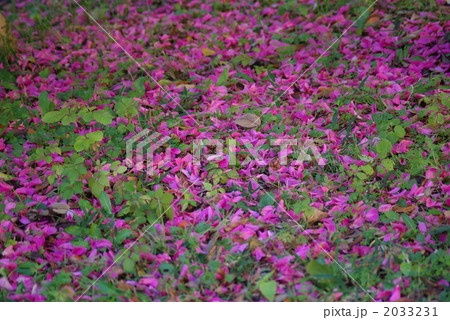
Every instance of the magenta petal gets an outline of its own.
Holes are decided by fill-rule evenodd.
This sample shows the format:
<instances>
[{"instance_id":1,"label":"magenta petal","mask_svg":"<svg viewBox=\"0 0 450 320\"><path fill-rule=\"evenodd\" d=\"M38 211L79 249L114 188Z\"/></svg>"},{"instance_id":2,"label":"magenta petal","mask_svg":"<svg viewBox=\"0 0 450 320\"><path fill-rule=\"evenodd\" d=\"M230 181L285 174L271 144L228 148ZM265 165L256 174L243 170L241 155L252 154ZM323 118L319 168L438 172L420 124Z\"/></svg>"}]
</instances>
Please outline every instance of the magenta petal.
<instances>
[{"instance_id":1,"label":"magenta petal","mask_svg":"<svg viewBox=\"0 0 450 320\"><path fill-rule=\"evenodd\" d=\"M366 213L365 218L366 221L373 222L377 221L379 218L378 211L374 208L372 208Z\"/></svg>"},{"instance_id":2,"label":"magenta petal","mask_svg":"<svg viewBox=\"0 0 450 320\"><path fill-rule=\"evenodd\" d=\"M391 302L399 300L401 297L401 291L400 286L396 285L394 289L390 298L389 301L391 301Z\"/></svg>"},{"instance_id":3,"label":"magenta petal","mask_svg":"<svg viewBox=\"0 0 450 320\"><path fill-rule=\"evenodd\" d=\"M425 223L421 222L418 224L418 227L421 232L425 232L427 231L427 227L426 227Z\"/></svg>"}]
</instances>

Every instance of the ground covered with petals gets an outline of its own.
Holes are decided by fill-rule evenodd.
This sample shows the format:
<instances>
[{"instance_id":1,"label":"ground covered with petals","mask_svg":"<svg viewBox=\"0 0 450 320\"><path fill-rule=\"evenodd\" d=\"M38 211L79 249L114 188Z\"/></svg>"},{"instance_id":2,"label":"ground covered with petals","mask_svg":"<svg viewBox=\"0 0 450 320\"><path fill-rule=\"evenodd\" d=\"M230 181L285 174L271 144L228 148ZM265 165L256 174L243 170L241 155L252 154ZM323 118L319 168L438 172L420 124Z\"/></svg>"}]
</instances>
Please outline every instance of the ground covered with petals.
<instances>
[{"instance_id":1,"label":"ground covered with petals","mask_svg":"<svg viewBox=\"0 0 450 320\"><path fill-rule=\"evenodd\" d=\"M11 31L0 43L0 300L10 301L449 301L450 142L450 29L448 0L321 1L317 0L205 1L28 1L14 1L1 9ZM152 157L140 154L139 146L153 149Z\"/></svg>"}]
</instances>

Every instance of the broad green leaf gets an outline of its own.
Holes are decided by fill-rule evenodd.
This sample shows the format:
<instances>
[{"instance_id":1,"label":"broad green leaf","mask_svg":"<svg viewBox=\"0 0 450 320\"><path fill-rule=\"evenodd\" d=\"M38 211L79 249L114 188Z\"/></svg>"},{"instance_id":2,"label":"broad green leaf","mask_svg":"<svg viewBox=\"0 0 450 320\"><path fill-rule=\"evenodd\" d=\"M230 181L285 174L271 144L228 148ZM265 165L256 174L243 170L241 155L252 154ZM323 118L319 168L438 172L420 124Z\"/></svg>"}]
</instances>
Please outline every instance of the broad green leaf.
<instances>
[{"instance_id":1,"label":"broad green leaf","mask_svg":"<svg viewBox=\"0 0 450 320\"><path fill-rule=\"evenodd\" d=\"M440 215L444 212L442 211L441 210L432 208L433 209L429 209L428 212L429 214L436 215Z\"/></svg>"},{"instance_id":2,"label":"broad green leaf","mask_svg":"<svg viewBox=\"0 0 450 320\"><path fill-rule=\"evenodd\" d=\"M329 287L333 286L336 280L332 269L329 265L322 263L321 263L316 260L312 260L307 264L306 268L307 272L311 274L319 283L325 285Z\"/></svg>"},{"instance_id":3,"label":"broad green leaf","mask_svg":"<svg viewBox=\"0 0 450 320\"><path fill-rule=\"evenodd\" d=\"M223 70L222 74L218 77L218 79L216 83L216 86L223 86L226 82L228 79L229 75L228 68L225 67Z\"/></svg>"},{"instance_id":4,"label":"broad green leaf","mask_svg":"<svg viewBox=\"0 0 450 320\"><path fill-rule=\"evenodd\" d=\"M237 171L236 170L232 170L226 173L226 174L229 178L234 179L239 179L240 176L239 175Z\"/></svg>"},{"instance_id":5,"label":"broad green leaf","mask_svg":"<svg viewBox=\"0 0 450 320\"><path fill-rule=\"evenodd\" d=\"M161 197L160 199L163 204L170 205L174 198L174 196L172 194L168 193L164 193Z\"/></svg>"},{"instance_id":6,"label":"broad green leaf","mask_svg":"<svg viewBox=\"0 0 450 320\"><path fill-rule=\"evenodd\" d=\"M248 81L249 82L254 82L254 80L249 76L248 75L241 72L237 72L239 73L236 73L236 77L239 77L243 79Z\"/></svg>"},{"instance_id":7,"label":"broad green leaf","mask_svg":"<svg viewBox=\"0 0 450 320\"><path fill-rule=\"evenodd\" d=\"M407 214L403 213L402 215L402 219L404 223L405 223L409 230L410 229L414 229L418 226L416 224Z\"/></svg>"},{"instance_id":8,"label":"broad green leaf","mask_svg":"<svg viewBox=\"0 0 450 320\"><path fill-rule=\"evenodd\" d=\"M87 149L89 145L85 137L83 136L77 138L74 144L74 147L75 151L79 152L84 150L86 147Z\"/></svg>"},{"instance_id":9,"label":"broad green leaf","mask_svg":"<svg viewBox=\"0 0 450 320\"><path fill-rule=\"evenodd\" d=\"M309 12L309 7L306 5L300 5L298 8L298 9L302 15L306 17L309 14L310 10Z\"/></svg>"},{"instance_id":10,"label":"broad green leaf","mask_svg":"<svg viewBox=\"0 0 450 320\"><path fill-rule=\"evenodd\" d=\"M403 138L404 137L406 133L403 127L399 125L397 125L396 127L395 125L394 131L396 135L400 138Z\"/></svg>"},{"instance_id":11,"label":"broad green leaf","mask_svg":"<svg viewBox=\"0 0 450 320\"><path fill-rule=\"evenodd\" d=\"M142 94L145 93L145 82L146 78L144 77L140 77L135 81L134 86L137 92L142 93Z\"/></svg>"},{"instance_id":12,"label":"broad green leaf","mask_svg":"<svg viewBox=\"0 0 450 320\"><path fill-rule=\"evenodd\" d=\"M87 135L90 141L91 140L97 142L101 141L103 138L103 132L101 131L97 131L89 133Z\"/></svg>"},{"instance_id":13,"label":"broad green leaf","mask_svg":"<svg viewBox=\"0 0 450 320\"><path fill-rule=\"evenodd\" d=\"M121 229L117 234L115 238L119 244L123 242L126 239L132 234L132 231L128 229Z\"/></svg>"},{"instance_id":14,"label":"broad green leaf","mask_svg":"<svg viewBox=\"0 0 450 320\"><path fill-rule=\"evenodd\" d=\"M266 299L270 301L274 301L275 295L276 293L277 283L273 280L265 282L259 282L259 289L262 294Z\"/></svg>"},{"instance_id":15,"label":"broad green leaf","mask_svg":"<svg viewBox=\"0 0 450 320\"><path fill-rule=\"evenodd\" d=\"M89 187L91 187L91 191L94 196L98 198L99 197L101 192L104 191L105 185L104 186L101 182L97 181L95 177L93 177L89 179Z\"/></svg>"},{"instance_id":16,"label":"broad green leaf","mask_svg":"<svg viewBox=\"0 0 450 320\"><path fill-rule=\"evenodd\" d=\"M410 263L406 262L402 262L400 265L400 269L402 273L406 276L410 275L411 271L412 271L412 267Z\"/></svg>"},{"instance_id":17,"label":"broad green leaf","mask_svg":"<svg viewBox=\"0 0 450 320\"><path fill-rule=\"evenodd\" d=\"M42 121L45 123L54 123L59 121L64 117L64 113L60 111L51 111L47 113L42 117Z\"/></svg>"},{"instance_id":18,"label":"broad green leaf","mask_svg":"<svg viewBox=\"0 0 450 320\"><path fill-rule=\"evenodd\" d=\"M1 80L7 82L14 83L16 82L16 78L13 73L5 69L0 69L0 78Z\"/></svg>"},{"instance_id":19,"label":"broad green leaf","mask_svg":"<svg viewBox=\"0 0 450 320\"><path fill-rule=\"evenodd\" d=\"M437 118L438 125L439 124L441 125L444 124L445 120L444 115L442 113L438 113Z\"/></svg>"},{"instance_id":20,"label":"broad green leaf","mask_svg":"<svg viewBox=\"0 0 450 320\"><path fill-rule=\"evenodd\" d=\"M203 185L206 191L211 191L212 189L212 184L205 182L203 182Z\"/></svg>"},{"instance_id":21,"label":"broad green leaf","mask_svg":"<svg viewBox=\"0 0 450 320\"><path fill-rule=\"evenodd\" d=\"M138 223L140 224L145 223L145 219L146 219L148 223L152 224L156 222L158 219L158 217L155 212L149 212L146 217L138 217L134 220L137 221L137 218L143 218L143 222Z\"/></svg>"},{"instance_id":22,"label":"broad green leaf","mask_svg":"<svg viewBox=\"0 0 450 320\"><path fill-rule=\"evenodd\" d=\"M102 281L99 281L97 284L98 287L101 292L110 296L114 295L118 293L118 291L115 286L109 283L106 283Z\"/></svg>"},{"instance_id":23,"label":"broad green leaf","mask_svg":"<svg viewBox=\"0 0 450 320\"><path fill-rule=\"evenodd\" d=\"M155 195L158 199L161 198L164 193L164 189L163 188L159 188L155 191Z\"/></svg>"},{"instance_id":24,"label":"broad green leaf","mask_svg":"<svg viewBox=\"0 0 450 320\"><path fill-rule=\"evenodd\" d=\"M365 173L361 172L356 172L356 176L360 179L362 180L366 180L367 179L367 175Z\"/></svg>"},{"instance_id":25,"label":"broad green leaf","mask_svg":"<svg viewBox=\"0 0 450 320\"><path fill-rule=\"evenodd\" d=\"M392 150L392 143L385 139L382 139L378 144L376 148L381 158L386 158L389 152L390 153Z\"/></svg>"},{"instance_id":26,"label":"broad green leaf","mask_svg":"<svg viewBox=\"0 0 450 320\"><path fill-rule=\"evenodd\" d=\"M275 195L271 193L266 193L261 199L259 202L259 208L264 208L264 207L273 205L275 201Z\"/></svg>"},{"instance_id":27,"label":"broad green leaf","mask_svg":"<svg viewBox=\"0 0 450 320\"><path fill-rule=\"evenodd\" d=\"M365 165L360 168L368 175L372 175L374 172L373 168L369 165Z\"/></svg>"},{"instance_id":28,"label":"broad green leaf","mask_svg":"<svg viewBox=\"0 0 450 320\"><path fill-rule=\"evenodd\" d=\"M366 155L360 155L359 158L364 161L367 162L372 163L374 159Z\"/></svg>"},{"instance_id":29,"label":"broad green leaf","mask_svg":"<svg viewBox=\"0 0 450 320\"><path fill-rule=\"evenodd\" d=\"M51 69L50 68L46 68L40 72L39 75L42 78L47 79L48 77L51 73Z\"/></svg>"},{"instance_id":30,"label":"broad green leaf","mask_svg":"<svg viewBox=\"0 0 450 320\"><path fill-rule=\"evenodd\" d=\"M169 207L165 209L165 213L166 217L170 219L171 220L173 220L174 216L174 214L173 207Z\"/></svg>"},{"instance_id":31,"label":"broad green leaf","mask_svg":"<svg viewBox=\"0 0 450 320\"><path fill-rule=\"evenodd\" d=\"M125 258L123 264L123 271L127 273L134 273L135 271L135 265L134 261L129 258Z\"/></svg>"},{"instance_id":32,"label":"broad green leaf","mask_svg":"<svg viewBox=\"0 0 450 320\"><path fill-rule=\"evenodd\" d=\"M240 56L240 61L243 67L245 67L249 65L253 60L252 58L245 54L244 54Z\"/></svg>"},{"instance_id":33,"label":"broad green leaf","mask_svg":"<svg viewBox=\"0 0 450 320\"><path fill-rule=\"evenodd\" d=\"M399 138L395 132L388 132L387 134L386 132L385 138L392 144L394 144L398 142Z\"/></svg>"},{"instance_id":34,"label":"broad green leaf","mask_svg":"<svg viewBox=\"0 0 450 320\"><path fill-rule=\"evenodd\" d=\"M385 212L386 217L391 221L400 221L400 217L396 212L392 211L389 211Z\"/></svg>"},{"instance_id":35,"label":"broad green leaf","mask_svg":"<svg viewBox=\"0 0 450 320\"><path fill-rule=\"evenodd\" d=\"M42 116L43 115L47 114L50 110L49 108L50 104L50 100L47 91L46 92L45 90L40 93L38 101L40 108Z\"/></svg>"},{"instance_id":36,"label":"broad green leaf","mask_svg":"<svg viewBox=\"0 0 450 320\"><path fill-rule=\"evenodd\" d=\"M110 125L112 122L112 116L108 111L103 109L104 110L97 110L93 112L93 118L100 123L104 125Z\"/></svg>"},{"instance_id":37,"label":"broad green leaf","mask_svg":"<svg viewBox=\"0 0 450 320\"><path fill-rule=\"evenodd\" d=\"M385 159L383 159L381 164L382 164L384 168L388 171L392 171L394 168L394 163L391 159L387 158Z\"/></svg>"},{"instance_id":38,"label":"broad green leaf","mask_svg":"<svg viewBox=\"0 0 450 320\"><path fill-rule=\"evenodd\" d=\"M110 216L113 216L112 209L112 207L110 199L108 195L105 191L100 192L100 193L98 198L103 209L104 208Z\"/></svg>"}]
</instances>

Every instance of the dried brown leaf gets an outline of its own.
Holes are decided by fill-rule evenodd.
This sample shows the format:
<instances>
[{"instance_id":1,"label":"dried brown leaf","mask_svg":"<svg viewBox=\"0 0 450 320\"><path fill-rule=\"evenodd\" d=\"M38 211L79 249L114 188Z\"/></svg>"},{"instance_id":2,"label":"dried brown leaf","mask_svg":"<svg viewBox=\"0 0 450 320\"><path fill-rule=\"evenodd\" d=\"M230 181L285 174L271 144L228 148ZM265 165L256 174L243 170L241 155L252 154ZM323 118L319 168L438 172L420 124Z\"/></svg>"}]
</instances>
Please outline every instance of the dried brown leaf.
<instances>
[{"instance_id":1,"label":"dried brown leaf","mask_svg":"<svg viewBox=\"0 0 450 320\"><path fill-rule=\"evenodd\" d=\"M242 116L235 120L235 123L239 126L245 128L252 128L259 127L261 124L261 118L254 114L246 114Z\"/></svg>"},{"instance_id":2,"label":"dried brown leaf","mask_svg":"<svg viewBox=\"0 0 450 320\"><path fill-rule=\"evenodd\" d=\"M327 218L329 217L328 213L320 210L316 208L312 208L313 210L313 214L309 215L306 216L307 222L311 224L313 224L321 221L322 219Z\"/></svg>"},{"instance_id":3,"label":"dried brown leaf","mask_svg":"<svg viewBox=\"0 0 450 320\"><path fill-rule=\"evenodd\" d=\"M369 18L367 20L365 25L367 26L370 25L375 25L379 23L380 21L381 16L377 13L372 13L374 14L371 14Z\"/></svg>"},{"instance_id":4,"label":"dried brown leaf","mask_svg":"<svg viewBox=\"0 0 450 320\"><path fill-rule=\"evenodd\" d=\"M11 50L15 51L17 48L17 42L14 35L12 33L4 16L0 12L0 47L5 47L10 49Z\"/></svg>"},{"instance_id":5,"label":"dried brown leaf","mask_svg":"<svg viewBox=\"0 0 450 320\"><path fill-rule=\"evenodd\" d=\"M335 91L335 89L331 87L319 87L318 92L318 96L319 98L326 97L324 98L329 98L331 93L334 91Z\"/></svg>"},{"instance_id":6,"label":"dried brown leaf","mask_svg":"<svg viewBox=\"0 0 450 320\"><path fill-rule=\"evenodd\" d=\"M258 247L262 246L263 244L262 242L256 239L252 239L250 242L249 246L249 250L252 251Z\"/></svg>"},{"instance_id":7,"label":"dried brown leaf","mask_svg":"<svg viewBox=\"0 0 450 320\"><path fill-rule=\"evenodd\" d=\"M393 207L393 211L397 212L398 213L405 213L410 214L418 207L414 205L410 205L412 206L403 207L395 206Z\"/></svg>"},{"instance_id":8,"label":"dried brown leaf","mask_svg":"<svg viewBox=\"0 0 450 320\"><path fill-rule=\"evenodd\" d=\"M49 207L50 213L56 215L65 215L70 208L71 207L67 204L63 203L55 203Z\"/></svg>"},{"instance_id":9,"label":"dried brown leaf","mask_svg":"<svg viewBox=\"0 0 450 320\"><path fill-rule=\"evenodd\" d=\"M450 220L450 210L448 210L444 212L445 218Z\"/></svg>"}]
</instances>

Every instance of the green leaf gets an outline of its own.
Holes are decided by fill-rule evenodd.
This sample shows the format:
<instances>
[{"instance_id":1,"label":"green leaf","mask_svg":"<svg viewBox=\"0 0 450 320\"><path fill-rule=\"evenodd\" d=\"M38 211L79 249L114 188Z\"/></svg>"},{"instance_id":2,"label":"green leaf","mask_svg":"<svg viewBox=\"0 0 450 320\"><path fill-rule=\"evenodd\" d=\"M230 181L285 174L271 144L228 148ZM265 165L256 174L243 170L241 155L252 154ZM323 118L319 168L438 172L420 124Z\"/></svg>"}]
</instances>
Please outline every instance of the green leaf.
<instances>
[{"instance_id":1,"label":"green leaf","mask_svg":"<svg viewBox=\"0 0 450 320\"><path fill-rule=\"evenodd\" d=\"M356 172L356 176L360 179L362 180L366 180L367 179L367 175L365 173L361 172Z\"/></svg>"},{"instance_id":2,"label":"green leaf","mask_svg":"<svg viewBox=\"0 0 450 320\"><path fill-rule=\"evenodd\" d=\"M275 296L276 292L277 285L276 281L272 280L271 281L263 282L259 282L259 289L262 294L266 299L270 301L274 301Z\"/></svg>"},{"instance_id":3,"label":"green leaf","mask_svg":"<svg viewBox=\"0 0 450 320\"><path fill-rule=\"evenodd\" d=\"M132 231L128 229L121 229L117 234L115 238L119 244L123 242L126 239L132 234Z\"/></svg>"},{"instance_id":4,"label":"green leaf","mask_svg":"<svg viewBox=\"0 0 450 320\"><path fill-rule=\"evenodd\" d=\"M104 208L110 216L113 216L112 209L112 207L110 199L108 195L105 191L101 191L98 198L103 209Z\"/></svg>"},{"instance_id":5,"label":"green leaf","mask_svg":"<svg viewBox=\"0 0 450 320\"><path fill-rule=\"evenodd\" d=\"M104 110L97 110L93 112L93 116L95 120L104 125L110 125L112 122L112 116L107 110L103 109Z\"/></svg>"},{"instance_id":6,"label":"green leaf","mask_svg":"<svg viewBox=\"0 0 450 320\"><path fill-rule=\"evenodd\" d=\"M161 197L160 199L163 204L170 205L174 198L174 196L170 193L164 193Z\"/></svg>"},{"instance_id":7,"label":"green leaf","mask_svg":"<svg viewBox=\"0 0 450 320\"><path fill-rule=\"evenodd\" d=\"M442 113L438 113L436 117L436 122L440 125L444 124L445 120L445 119Z\"/></svg>"},{"instance_id":8,"label":"green leaf","mask_svg":"<svg viewBox=\"0 0 450 320\"><path fill-rule=\"evenodd\" d=\"M97 131L89 133L88 132L87 137L91 140L95 142L98 142L102 140L103 138L103 132L101 131Z\"/></svg>"},{"instance_id":9,"label":"green leaf","mask_svg":"<svg viewBox=\"0 0 450 320\"><path fill-rule=\"evenodd\" d=\"M392 144L398 143L397 142L399 138L395 132L388 132L385 136L386 139Z\"/></svg>"},{"instance_id":10,"label":"green leaf","mask_svg":"<svg viewBox=\"0 0 450 320\"><path fill-rule=\"evenodd\" d=\"M145 93L145 77L141 77L137 79L134 84L135 91L134 92L130 92L128 96L131 97L142 97Z\"/></svg>"},{"instance_id":11,"label":"green leaf","mask_svg":"<svg viewBox=\"0 0 450 320\"><path fill-rule=\"evenodd\" d=\"M134 261L129 258L125 258L123 264L123 271L127 273L134 273L135 271L135 265Z\"/></svg>"},{"instance_id":12,"label":"green leaf","mask_svg":"<svg viewBox=\"0 0 450 320\"><path fill-rule=\"evenodd\" d=\"M166 217L170 219L171 220L173 220L174 216L174 214L173 207L169 207L165 209L165 213Z\"/></svg>"},{"instance_id":13,"label":"green leaf","mask_svg":"<svg viewBox=\"0 0 450 320\"><path fill-rule=\"evenodd\" d=\"M308 15L309 11L309 7L305 5L300 5L298 8L298 9L302 15L306 17Z\"/></svg>"},{"instance_id":14,"label":"green leaf","mask_svg":"<svg viewBox=\"0 0 450 320\"><path fill-rule=\"evenodd\" d=\"M16 83L16 78L13 73L12 73L9 71L4 69L0 69L0 79L3 81L12 83Z\"/></svg>"},{"instance_id":15,"label":"green leaf","mask_svg":"<svg viewBox=\"0 0 450 320\"><path fill-rule=\"evenodd\" d=\"M57 111L51 111L47 113L42 117L42 121L45 123L54 123L59 121L63 118L64 114L63 112Z\"/></svg>"},{"instance_id":16,"label":"green leaf","mask_svg":"<svg viewBox=\"0 0 450 320\"><path fill-rule=\"evenodd\" d=\"M158 188L155 192L156 199L157 197L158 199L161 198L164 193L164 189L162 188Z\"/></svg>"},{"instance_id":17,"label":"green leaf","mask_svg":"<svg viewBox=\"0 0 450 320\"><path fill-rule=\"evenodd\" d=\"M236 75L236 77L239 77L249 82L254 82L254 80L249 76L248 75L241 72L237 72Z\"/></svg>"},{"instance_id":18,"label":"green leaf","mask_svg":"<svg viewBox=\"0 0 450 320\"><path fill-rule=\"evenodd\" d=\"M273 205L275 201L275 195L271 193L266 193L261 199L259 202L259 208L264 208L264 207Z\"/></svg>"},{"instance_id":19,"label":"green leaf","mask_svg":"<svg viewBox=\"0 0 450 320\"><path fill-rule=\"evenodd\" d=\"M223 86L226 82L228 80L229 74L228 68L225 67L222 73L218 78L217 83L216 81L216 86Z\"/></svg>"},{"instance_id":20,"label":"green leaf","mask_svg":"<svg viewBox=\"0 0 450 320\"><path fill-rule=\"evenodd\" d=\"M203 182L203 185L206 191L211 191L212 189L212 184L205 182Z\"/></svg>"},{"instance_id":21,"label":"green leaf","mask_svg":"<svg viewBox=\"0 0 450 320\"><path fill-rule=\"evenodd\" d=\"M45 90L40 93L39 98L38 100L42 116L48 113L49 112L50 100L47 91L46 92Z\"/></svg>"},{"instance_id":22,"label":"green leaf","mask_svg":"<svg viewBox=\"0 0 450 320\"><path fill-rule=\"evenodd\" d=\"M411 264L407 262L402 262L400 265L400 269L402 273L406 276L410 275L410 274L412 270Z\"/></svg>"},{"instance_id":23,"label":"green leaf","mask_svg":"<svg viewBox=\"0 0 450 320\"><path fill-rule=\"evenodd\" d=\"M315 278L320 284L325 285L329 287L333 286L336 280L332 269L330 266L324 263L320 263L320 262L316 260L312 260L307 264L306 268L307 272L311 274L311 276Z\"/></svg>"},{"instance_id":24,"label":"green leaf","mask_svg":"<svg viewBox=\"0 0 450 320\"><path fill-rule=\"evenodd\" d=\"M77 226L70 226L66 228L65 227L65 232L71 235L76 236L80 236L82 235L84 231L81 227Z\"/></svg>"},{"instance_id":25,"label":"green leaf","mask_svg":"<svg viewBox=\"0 0 450 320\"><path fill-rule=\"evenodd\" d=\"M237 180L235 179L239 179L240 176L239 175L237 171L236 170L232 170L226 173L226 174L229 178Z\"/></svg>"},{"instance_id":26,"label":"green leaf","mask_svg":"<svg viewBox=\"0 0 450 320\"><path fill-rule=\"evenodd\" d=\"M39 71L39 76L42 78L47 79L48 77L51 73L51 69L49 68L45 68L45 69L40 72Z\"/></svg>"},{"instance_id":27,"label":"green leaf","mask_svg":"<svg viewBox=\"0 0 450 320\"><path fill-rule=\"evenodd\" d=\"M114 285L108 283L102 282L104 281L99 281L97 284L98 287L101 292L103 293L111 296L118 293L118 291Z\"/></svg>"},{"instance_id":28,"label":"green leaf","mask_svg":"<svg viewBox=\"0 0 450 320\"><path fill-rule=\"evenodd\" d=\"M365 165L360 168L368 175L372 175L374 172L373 168L369 165Z\"/></svg>"},{"instance_id":29,"label":"green leaf","mask_svg":"<svg viewBox=\"0 0 450 320\"><path fill-rule=\"evenodd\" d=\"M175 271L175 267L171 264L164 262L162 262L158 268L161 273L166 274L166 273L173 274Z\"/></svg>"},{"instance_id":30,"label":"green leaf","mask_svg":"<svg viewBox=\"0 0 450 320\"><path fill-rule=\"evenodd\" d=\"M394 131L396 135L400 138L403 138L404 137L406 133L403 127L399 125L397 125L396 127L395 125Z\"/></svg>"},{"instance_id":31,"label":"green leaf","mask_svg":"<svg viewBox=\"0 0 450 320\"><path fill-rule=\"evenodd\" d=\"M418 226L416 224L407 214L403 213L402 215L402 219L405 224L407 225L408 229L414 229Z\"/></svg>"},{"instance_id":32,"label":"green leaf","mask_svg":"<svg viewBox=\"0 0 450 320\"><path fill-rule=\"evenodd\" d=\"M384 168L388 171L392 171L394 167L394 163L391 159L387 158L385 159L383 159L381 164L382 164Z\"/></svg>"},{"instance_id":33,"label":"green leaf","mask_svg":"<svg viewBox=\"0 0 450 320\"><path fill-rule=\"evenodd\" d=\"M392 211L387 211L386 213L385 211L385 216L391 221L400 221L400 217L396 212Z\"/></svg>"},{"instance_id":34,"label":"green leaf","mask_svg":"<svg viewBox=\"0 0 450 320\"><path fill-rule=\"evenodd\" d=\"M392 143L385 139L382 139L378 144L376 148L381 158L386 158L389 152L390 153L392 149Z\"/></svg>"},{"instance_id":35,"label":"green leaf","mask_svg":"<svg viewBox=\"0 0 450 320\"><path fill-rule=\"evenodd\" d=\"M240 61L243 67L245 67L249 65L251 62L252 64L253 59L249 56L246 54L244 54L240 56Z\"/></svg>"},{"instance_id":36,"label":"green leaf","mask_svg":"<svg viewBox=\"0 0 450 320\"><path fill-rule=\"evenodd\" d=\"M100 183L94 179L96 178L91 178L89 181L89 185L91 188L91 190L92 194L98 198L99 197L101 192L104 191L105 186L101 183Z\"/></svg>"},{"instance_id":37,"label":"green leaf","mask_svg":"<svg viewBox=\"0 0 450 320\"><path fill-rule=\"evenodd\" d=\"M295 54L297 50L297 46L295 45L288 45L286 46L278 47L276 51L281 55L285 55L285 56L289 55L293 55Z\"/></svg>"},{"instance_id":38,"label":"green leaf","mask_svg":"<svg viewBox=\"0 0 450 320\"><path fill-rule=\"evenodd\" d=\"M74 144L74 148L76 152L79 152L83 150L87 147L88 147L87 141L85 137L83 136L81 137L77 137L77 138Z\"/></svg>"},{"instance_id":39,"label":"green leaf","mask_svg":"<svg viewBox=\"0 0 450 320\"><path fill-rule=\"evenodd\" d=\"M429 209L428 212L429 214L436 215L440 215L444 212L442 211L441 210L432 208L433 209Z\"/></svg>"}]
</instances>

